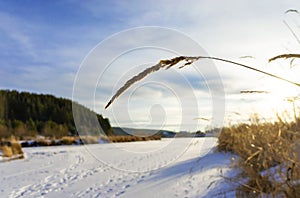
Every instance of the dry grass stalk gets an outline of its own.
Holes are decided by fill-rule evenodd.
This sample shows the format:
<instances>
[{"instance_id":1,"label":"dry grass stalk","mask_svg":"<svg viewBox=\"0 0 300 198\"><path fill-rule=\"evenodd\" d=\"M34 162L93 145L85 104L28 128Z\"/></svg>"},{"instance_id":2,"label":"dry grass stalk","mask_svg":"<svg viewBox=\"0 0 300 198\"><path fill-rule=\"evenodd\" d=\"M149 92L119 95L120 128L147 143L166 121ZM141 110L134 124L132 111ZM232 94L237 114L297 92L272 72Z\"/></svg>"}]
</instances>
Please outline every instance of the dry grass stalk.
<instances>
[{"instance_id":1,"label":"dry grass stalk","mask_svg":"<svg viewBox=\"0 0 300 198\"><path fill-rule=\"evenodd\" d=\"M172 59L168 60L162 60L158 63L157 64L146 69L137 75L133 77L124 84L116 93L111 99L105 107L105 109L109 107L112 102L118 97L126 90L136 82L141 80L146 77L146 76L163 68L168 69L173 66L182 61L187 59L186 57L180 56L181 57L176 57Z\"/></svg>"},{"instance_id":2,"label":"dry grass stalk","mask_svg":"<svg viewBox=\"0 0 300 198\"><path fill-rule=\"evenodd\" d=\"M283 59L296 58L300 58L300 54L280 54L282 55L278 55L269 59L269 62L276 61L274 60L285 58Z\"/></svg>"},{"instance_id":3,"label":"dry grass stalk","mask_svg":"<svg viewBox=\"0 0 300 198\"><path fill-rule=\"evenodd\" d=\"M211 120L211 119L203 117L197 117L192 120L200 120L207 121L207 122Z\"/></svg>"},{"instance_id":4,"label":"dry grass stalk","mask_svg":"<svg viewBox=\"0 0 300 198\"><path fill-rule=\"evenodd\" d=\"M286 9L285 14L293 12L294 13L295 13L299 14L298 10L294 9L290 9L288 10L287 11Z\"/></svg>"},{"instance_id":5,"label":"dry grass stalk","mask_svg":"<svg viewBox=\"0 0 300 198\"><path fill-rule=\"evenodd\" d=\"M250 160L261 152L261 150L259 150L257 151L250 156L246 159L245 163L249 162Z\"/></svg>"},{"instance_id":6,"label":"dry grass stalk","mask_svg":"<svg viewBox=\"0 0 300 198\"><path fill-rule=\"evenodd\" d=\"M266 91L252 90L243 90L239 92L242 94L251 94L255 93L260 94L268 94L271 92Z\"/></svg>"},{"instance_id":7,"label":"dry grass stalk","mask_svg":"<svg viewBox=\"0 0 300 198\"><path fill-rule=\"evenodd\" d=\"M283 21L283 22L287 27L295 38L297 41L299 45L300 43L300 41L297 35L287 22L284 20Z\"/></svg>"},{"instance_id":8,"label":"dry grass stalk","mask_svg":"<svg viewBox=\"0 0 300 198\"><path fill-rule=\"evenodd\" d=\"M298 43L299 44L300 44L300 40L297 35L287 22L284 20L283 21L283 22L287 27L294 37ZM294 9L290 9L286 11L285 10L285 14L292 13L298 14L299 17L299 13L298 10Z\"/></svg>"},{"instance_id":9,"label":"dry grass stalk","mask_svg":"<svg viewBox=\"0 0 300 198\"><path fill-rule=\"evenodd\" d=\"M180 69L184 67L192 64L200 59L210 59L225 62L239 66L270 76L287 82L295 85L300 87L300 84L281 77L275 75L255 68L250 66L221 58L204 56L180 56L171 59L161 60L157 64L146 69L140 73L130 79L119 89L117 91L112 97L105 107L105 109L109 107L113 102L116 98L117 98L130 87L135 83L141 80L152 73L157 71L161 69L168 69L179 63L184 61L185 63L181 66L178 68Z\"/></svg>"}]
</instances>

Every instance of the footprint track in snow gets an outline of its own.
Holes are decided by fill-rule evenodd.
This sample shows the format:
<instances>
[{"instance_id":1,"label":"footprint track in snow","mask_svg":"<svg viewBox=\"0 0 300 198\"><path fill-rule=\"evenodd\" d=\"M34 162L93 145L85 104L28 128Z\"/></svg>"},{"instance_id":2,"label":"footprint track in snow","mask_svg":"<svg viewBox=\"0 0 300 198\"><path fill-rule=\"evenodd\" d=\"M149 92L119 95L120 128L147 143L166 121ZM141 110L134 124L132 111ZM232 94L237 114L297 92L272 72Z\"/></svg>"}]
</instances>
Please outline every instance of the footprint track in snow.
<instances>
[{"instance_id":1,"label":"footprint track in snow","mask_svg":"<svg viewBox=\"0 0 300 198\"><path fill-rule=\"evenodd\" d=\"M75 157L75 163L72 163L68 168L62 169L55 174L51 176L49 176L45 178L41 181L35 184L29 185L21 188L12 192L10 196L12 197L35 196L44 196L51 192L58 192L71 185L75 183L92 175L100 172L103 171L103 165L100 166L95 168L86 170L86 169L79 170L75 170L79 167L85 162L84 156L81 154L75 154L74 159Z\"/></svg>"}]
</instances>

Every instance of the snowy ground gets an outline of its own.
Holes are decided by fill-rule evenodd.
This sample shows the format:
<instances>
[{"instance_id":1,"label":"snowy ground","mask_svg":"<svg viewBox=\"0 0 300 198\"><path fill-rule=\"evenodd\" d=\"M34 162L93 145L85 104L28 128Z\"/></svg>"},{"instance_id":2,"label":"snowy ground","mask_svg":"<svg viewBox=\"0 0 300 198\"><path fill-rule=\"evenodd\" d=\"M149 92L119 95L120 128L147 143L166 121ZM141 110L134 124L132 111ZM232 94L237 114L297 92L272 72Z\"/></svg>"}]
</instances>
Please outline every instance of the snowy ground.
<instances>
[{"instance_id":1,"label":"snowy ground","mask_svg":"<svg viewBox=\"0 0 300 198\"><path fill-rule=\"evenodd\" d=\"M217 138L177 138L175 139L165 139L157 141L91 145L85 146L65 146L49 147L27 148L24 151L26 156L24 160L18 160L0 163L0 191L1 197L145 197L223 197L222 192L230 190L233 186L220 177L221 174L227 176L233 175L235 171L228 168L232 158L231 154L213 153Z\"/></svg>"}]
</instances>

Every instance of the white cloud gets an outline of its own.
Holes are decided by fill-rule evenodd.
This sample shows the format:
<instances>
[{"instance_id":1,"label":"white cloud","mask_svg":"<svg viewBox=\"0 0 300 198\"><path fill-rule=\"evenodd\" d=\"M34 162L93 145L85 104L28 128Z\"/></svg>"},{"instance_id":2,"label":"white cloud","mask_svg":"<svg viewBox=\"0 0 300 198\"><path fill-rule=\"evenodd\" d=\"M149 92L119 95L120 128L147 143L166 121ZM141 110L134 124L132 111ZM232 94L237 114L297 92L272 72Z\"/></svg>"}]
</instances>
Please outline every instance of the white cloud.
<instances>
[{"instance_id":1,"label":"white cloud","mask_svg":"<svg viewBox=\"0 0 300 198\"><path fill-rule=\"evenodd\" d=\"M0 30L5 33L5 36L15 42L17 47L22 50L22 52L29 55L33 58L37 57L36 56L36 53L34 51L34 47L32 41L29 34L29 29L33 27L25 21L17 17L11 15L4 12L0 12Z\"/></svg>"}]
</instances>

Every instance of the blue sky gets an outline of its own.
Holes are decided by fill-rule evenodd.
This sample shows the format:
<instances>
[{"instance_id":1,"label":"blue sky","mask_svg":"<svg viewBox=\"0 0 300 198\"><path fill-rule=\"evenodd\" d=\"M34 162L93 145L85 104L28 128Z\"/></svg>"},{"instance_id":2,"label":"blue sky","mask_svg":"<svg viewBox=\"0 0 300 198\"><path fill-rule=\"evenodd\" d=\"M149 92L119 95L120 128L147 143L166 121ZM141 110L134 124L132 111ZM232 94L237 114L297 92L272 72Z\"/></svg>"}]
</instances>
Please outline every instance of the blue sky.
<instances>
[{"instance_id":1,"label":"blue sky","mask_svg":"<svg viewBox=\"0 0 300 198\"><path fill-rule=\"evenodd\" d=\"M158 26L172 29L181 32L195 41L210 55L225 58L252 65L299 82L300 80L297 74L297 67L286 69L287 62L282 61L272 64L267 63L268 58L281 53L299 53L300 45L282 21L286 20L300 38L300 23L299 14L294 13L284 14L287 9L300 9L300 2L296 0L281 1L277 0L257 1L236 0L220 1L215 0L205 1L108 1L80 1L72 0L50 1L12 1L0 1L0 88L51 94L61 97L71 98L75 78L81 64L90 51L102 41L114 34L127 29L143 26ZM284 97L299 93L288 85L283 85L271 79L255 73L221 63L215 63L223 80L226 100L226 120L242 120L248 118L249 114L257 112L267 118L277 110L273 106L282 106L282 108L289 108L288 104L280 102ZM111 118L113 112L105 112L102 107L111 96L113 88L109 83L105 90L98 90L102 95L95 106L95 101L86 101L82 103ZM141 104L129 105L133 114L138 115L137 124L143 120L149 120L149 112L162 113L160 107L149 103L154 108L149 107L145 116ZM279 101L274 101L274 96L240 96L239 91L244 89L265 89L275 94ZM209 94L200 95L206 90L201 87L194 92L204 99L197 106L205 105L198 111L203 112L199 116L210 117L209 102ZM129 123L136 118L126 118L120 117L112 118L112 123L121 125L140 127ZM175 117L168 120L163 128L179 130L176 124L181 118ZM140 59L137 65L157 61L164 57L154 56L146 60ZM173 106L164 108L164 112L170 112L173 116L179 109ZM151 86L148 86L140 95L151 93ZM251 55L256 59L244 59L238 58L245 55ZM197 82L197 78L189 74L190 82ZM241 119L231 112L240 112L244 115ZM150 123L140 126L148 129L155 125ZM214 84L214 74L209 77L209 84ZM163 96L157 100L164 104L171 104L163 100ZM170 76L168 83L177 84ZM195 130L197 127L186 127L186 130ZM281 94L280 89L288 90L286 94ZM208 123L197 123L203 128ZM114 70L117 77L119 70ZM267 105L268 110L262 110ZM191 114L191 118L196 116Z\"/></svg>"}]
</instances>

